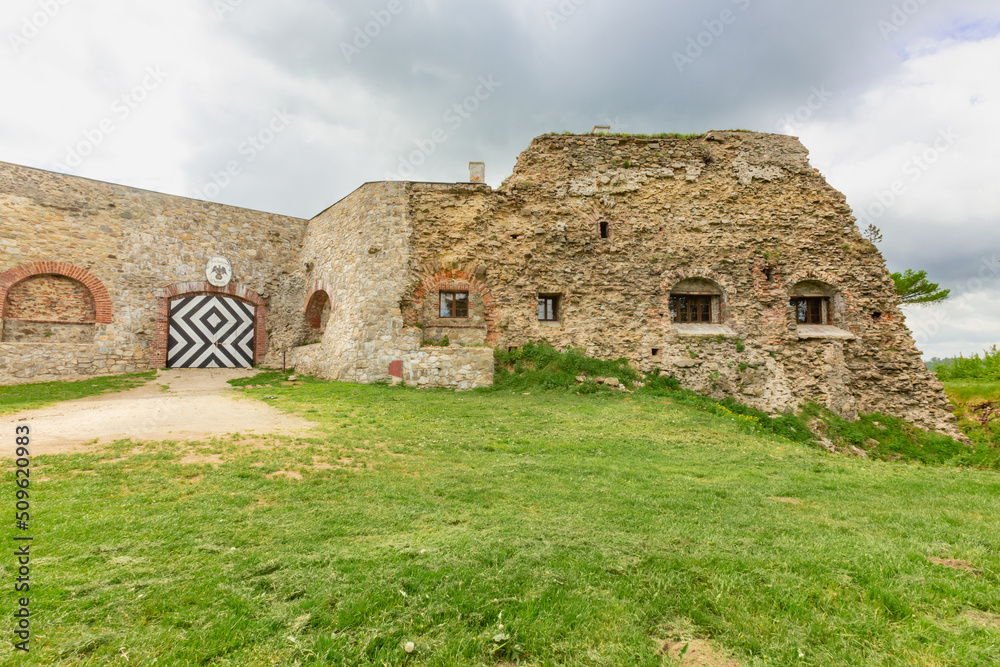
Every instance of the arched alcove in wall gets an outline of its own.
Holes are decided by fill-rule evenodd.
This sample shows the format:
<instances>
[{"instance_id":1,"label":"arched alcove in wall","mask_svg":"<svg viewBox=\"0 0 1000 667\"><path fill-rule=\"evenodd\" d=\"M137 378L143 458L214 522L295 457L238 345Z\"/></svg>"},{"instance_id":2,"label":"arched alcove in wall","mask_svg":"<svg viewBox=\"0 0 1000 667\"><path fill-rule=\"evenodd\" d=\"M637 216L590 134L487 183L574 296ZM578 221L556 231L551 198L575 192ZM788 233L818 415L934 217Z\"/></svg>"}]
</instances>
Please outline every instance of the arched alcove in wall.
<instances>
[{"instance_id":1,"label":"arched alcove in wall","mask_svg":"<svg viewBox=\"0 0 1000 667\"><path fill-rule=\"evenodd\" d=\"M0 318L3 322L2 342L58 343L80 343L93 341L97 324L110 323L111 309L110 296L101 282L84 269L61 262L35 262L11 269L0 275Z\"/></svg>"},{"instance_id":2,"label":"arched alcove in wall","mask_svg":"<svg viewBox=\"0 0 1000 667\"><path fill-rule=\"evenodd\" d=\"M326 290L319 288L313 290L307 301L305 315L309 328L305 343L319 342L324 334L332 311L332 301Z\"/></svg>"}]
</instances>

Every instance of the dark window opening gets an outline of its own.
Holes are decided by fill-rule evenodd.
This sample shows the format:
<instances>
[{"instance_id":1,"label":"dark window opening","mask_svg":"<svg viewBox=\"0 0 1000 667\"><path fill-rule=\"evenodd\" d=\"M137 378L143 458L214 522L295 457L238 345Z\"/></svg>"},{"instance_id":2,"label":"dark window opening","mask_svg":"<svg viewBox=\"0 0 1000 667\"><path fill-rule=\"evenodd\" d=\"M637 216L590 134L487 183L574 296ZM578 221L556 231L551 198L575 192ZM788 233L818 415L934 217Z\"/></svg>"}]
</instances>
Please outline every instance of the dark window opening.
<instances>
[{"instance_id":1,"label":"dark window opening","mask_svg":"<svg viewBox=\"0 0 1000 667\"><path fill-rule=\"evenodd\" d=\"M872 316L873 321L877 322L881 321L882 317L882 313L880 312L874 312L873 311Z\"/></svg>"},{"instance_id":2,"label":"dark window opening","mask_svg":"<svg viewBox=\"0 0 1000 667\"><path fill-rule=\"evenodd\" d=\"M676 323L713 323L713 297L709 295L671 295L670 300L670 308L672 321Z\"/></svg>"},{"instance_id":3,"label":"dark window opening","mask_svg":"<svg viewBox=\"0 0 1000 667\"><path fill-rule=\"evenodd\" d=\"M652 351L652 356L656 357L660 355L661 349L659 348L652 348L651 353Z\"/></svg>"},{"instance_id":4,"label":"dark window opening","mask_svg":"<svg viewBox=\"0 0 1000 667\"><path fill-rule=\"evenodd\" d=\"M469 292L442 292L440 294L440 318L469 318Z\"/></svg>"},{"instance_id":5,"label":"dark window opening","mask_svg":"<svg viewBox=\"0 0 1000 667\"><path fill-rule=\"evenodd\" d=\"M829 320L829 298L825 297L792 297L791 304L795 310L797 323L802 324L811 324L820 325L827 324Z\"/></svg>"},{"instance_id":6,"label":"dark window opening","mask_svg":"<svg viewBox=\"0 0 1000 667\"><path fill-rule=\"evenodd\" d=\"M520 239L520 235L518 234L513 234L509 237L513 240L518 240Z\"/></svg>"},{"instance_id":7,"label":"dark window opening","mask_svg":"<svg viewBox=\"0 0 1000 667\"><path fill-rule=\"evenodd\" d=\"M774 269L772 268L768 268L764 271L766 279L769 282L773 282L774 278Z\"/></svg>"},{"instance_id":8,"label":"dark window opening","mask_svg":"<svg viewBox=\"0 0 1000 667\"><path fill-rule=\"evenodd\" d=\"M558 321L559 315L559 311L560 299L558 295L540 295L538 298L538 317L539 321Z\"/></svg>"},{"instance_id":9,"label":"dark window opening","mask_svg":"<svg viewBox=\"0 0 1000 667\"><path fill-rule=\"evenodd\" d=\"M600 226L600 237L603 239L608 239L610 236L610 226L608 222L602 221L599 226Z\"/></svg>"}]
</instances>

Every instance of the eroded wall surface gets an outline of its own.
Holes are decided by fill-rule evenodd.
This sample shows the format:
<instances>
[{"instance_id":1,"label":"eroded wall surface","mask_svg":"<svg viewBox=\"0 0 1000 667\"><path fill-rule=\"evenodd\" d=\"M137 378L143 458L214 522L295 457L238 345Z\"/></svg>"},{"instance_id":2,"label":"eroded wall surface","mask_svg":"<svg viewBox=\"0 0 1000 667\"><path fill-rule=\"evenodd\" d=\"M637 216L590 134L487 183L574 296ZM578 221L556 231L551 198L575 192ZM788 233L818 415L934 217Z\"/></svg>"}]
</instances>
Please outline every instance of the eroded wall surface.
<instances>
[{"instance_id":1,"label":"eroded wall surface","mask_svg":"<svg viewBox=\"0 0 1000 667\"><path fill-rule=\"evenodd\" d=\"M921 426L957 434L941 384L926 369L909 333L882 256L860 233L845 198L809 165L807 150L793 137L742 132L713 132L699 138L550 135L539 137L520 157L513 174L498 191L460 190L412 184L408 208L414 231L410 265L413 278L403 302L405 316L417 322L424 316L425 302L437 297L426 286L445 276L478 284L474 291L489 297L487 339L498 346L519 346L530 340L548 340L558 347L577 346L600 358L626 357L645 371L661 370L677 376L684 386L720 397L728 395L767 411L787 410L814 400L844 415L879 411L903 417ZM670 290L682 280L706 279L721 287L721 326L696 333L673 324L669 309ZM793 285L814 285L831 290L829 327L799 326L789 299ZM539 322L537 300L540 294L559 295L562 305L558 322Z\"/></svg>"}]
</instances>

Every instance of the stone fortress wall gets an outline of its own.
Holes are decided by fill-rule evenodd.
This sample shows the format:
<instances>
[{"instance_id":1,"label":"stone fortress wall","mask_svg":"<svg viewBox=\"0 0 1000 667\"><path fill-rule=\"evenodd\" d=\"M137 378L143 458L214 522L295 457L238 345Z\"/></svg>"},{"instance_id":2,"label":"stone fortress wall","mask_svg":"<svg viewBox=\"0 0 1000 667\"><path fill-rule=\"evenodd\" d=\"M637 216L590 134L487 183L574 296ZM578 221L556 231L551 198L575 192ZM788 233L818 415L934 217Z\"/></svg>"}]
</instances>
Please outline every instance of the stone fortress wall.
<instances>
[{"instance_id":1,"label":"stone fortress wall","mask_svg":"<svg viewBox=\"0 0 1000 667\"><path fill-rule=\"evenodd\" d=\"M412 219L408 213L410 185L405 183L369 183L312 220L301 255L307 283L313 285L312 294L324 294L331 306L324 333L318 343L297 348L292 355L296 370L325 378L359 382L391 381L390 365L396 364L395 376L408 385L465 389L487 386L492 383L493 349L456 347L423 349L424 330L404 321L400 303L410 279L410 257L413 232Z\"/></svg>"},{"instance_id":2,"label":"stone fortress wall","mask_svg":"<svg viewBox=\"0 0 1000 667\"><path fill-rule=\"evenodd\" d=\"M164 305L171 296L204 290L204 262L215 253L231 259L237 279L228 291L262 306L267 328L258 339L257 361L279 363L285 351L298 371L349 382L390 382L467 389L492 383L493 350L543 340L605 358L625 357L642 370L673 374L686 387L720 397L727 395L769 412L793 409L807 401L816 401L843 415L881 411L948 434L958 434L941 385L926 369L911 339L882 256L859 233L846 200L809 165L807 150L793 137L745 132L712 132L697 138L549 134L535 139L499 190L480 183L368 183L308 222L0 164L0 303L9 303L13 313L60 300L65 317L4 320L0 382L163 366ZM66 263L65 271L48 271L90 286L93 304L73 281L30 282L24 267L51 260ZM452 318L440 309L442 291L467 298L468 312ZM688 302L701 304L701 321L676 323L670 308ZM556 307L550 322L539 317L539 297ZM805 301L817 304L807 323L798 321Z\"/></svg>"},{"instance_id":3,"label":"stone fortress wall","mask_svg":"<svg viewBox=\"0 0 1000 667\"><path fill-rule=\"evenodd\" d=\"M813 400L845 416L878 411L899 416L928 429L957 434L942 385L926 368L910 336L882 256L859 232L845 198L808 164L806 149L793 137L742 132L713 132L698 138L549 135L537 138L520 157L512 175L497 192L455 190L412 184L409 211L414 227L410 264L413 275L403 310L414 321L426 317L423 296L427 283L446 275L461 276L474 292L488 295L486 341L506 348L545 338L558 347L576 346L600 358L626 357L644 371L662 370L678 377L683 386L719 397L727 395L769 412L791 409ZM670 314L670 294L704 284L712 286L715 312L712 325L675 325ZM799 325L790 299L793 295L827 297L829 312L823 326ZM538 321L538 295L557 295L561 306L557 322Z\"/></svg>"},{"instance_id":4,"label":"stone fortress wall","mask_svg":"<svg viewBox=\"0 0 1000 667\"><path fill-rule=\"evenodd\" d=\"M261 360L280 361L278 351L296 344L306 326L301 316L302 280L297 263L307 221L199 201L0 163L0 309L0 383L65 379L94 374L131 372L165 365L165 307L169 296L218 291L206 282L205 264L212 255L226 255L233 264L235 280L223 293L259 298L266 305L257 342Z\"/></svg>"}]
</instances>

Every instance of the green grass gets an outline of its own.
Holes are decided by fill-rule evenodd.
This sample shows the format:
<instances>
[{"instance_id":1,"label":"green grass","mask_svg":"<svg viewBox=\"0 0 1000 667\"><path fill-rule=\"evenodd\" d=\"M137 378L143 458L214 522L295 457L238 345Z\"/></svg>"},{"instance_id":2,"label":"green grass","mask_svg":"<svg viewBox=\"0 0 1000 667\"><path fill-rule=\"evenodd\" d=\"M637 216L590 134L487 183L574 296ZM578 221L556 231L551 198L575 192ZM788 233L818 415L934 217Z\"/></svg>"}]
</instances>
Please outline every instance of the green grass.
<instances>
[{"instance_id":1,"label":"green grass","mask_svg":"<svg viewBox=\"0 0 1000 667\"><path fill-rule=\"evenodd\" d=\"M141 386L156 376L155 370L142 373L102 377L72 382L55 382L0 386L0 414L9 414L23 410L37 408L59 402L107 393L122 391Z\"/></svg>"},{"instance_id":2,"label":"green grass","mask_svg":"<svg viewBox=\"0 0 1000 667\"><path fill-rule=\"evenodd\" d=\"M961 428L970 438L978 449L995 449L1000 447L1000 381L947 381L945 385L945 391L956 407L955 415Z\"/></svg>"},{"instance_id":3,"label":"green grass","mask_svg":"<svg viewBox=\"0 0 1000 667\"><path fill-rule=\"evenodd\" d=\"M507 382L495 390L465 393L304 381L300 386L280 386L281 373L253 381L278 385L244 393L320 423L320 432L309 438L230 438L190 446L123 442L98 453L35 457L33 462L34 642L30 660L13 656L8 641L0 649L5 664L98 665L495 665L520 658L525 665L665 665L657 641L704 637L745 665L993 665L1000 659L999 630L972 613L1000 614L1000 476L983 470L852 459L750 428L729 409L663 385L625 392L530 388ZM931 564L931 557L967 560L978 574ZM12 580L12 558L5 558L1 577ZM402 649L408 640L417 646L410 657Z\"/></svg>"}]
</instances>

